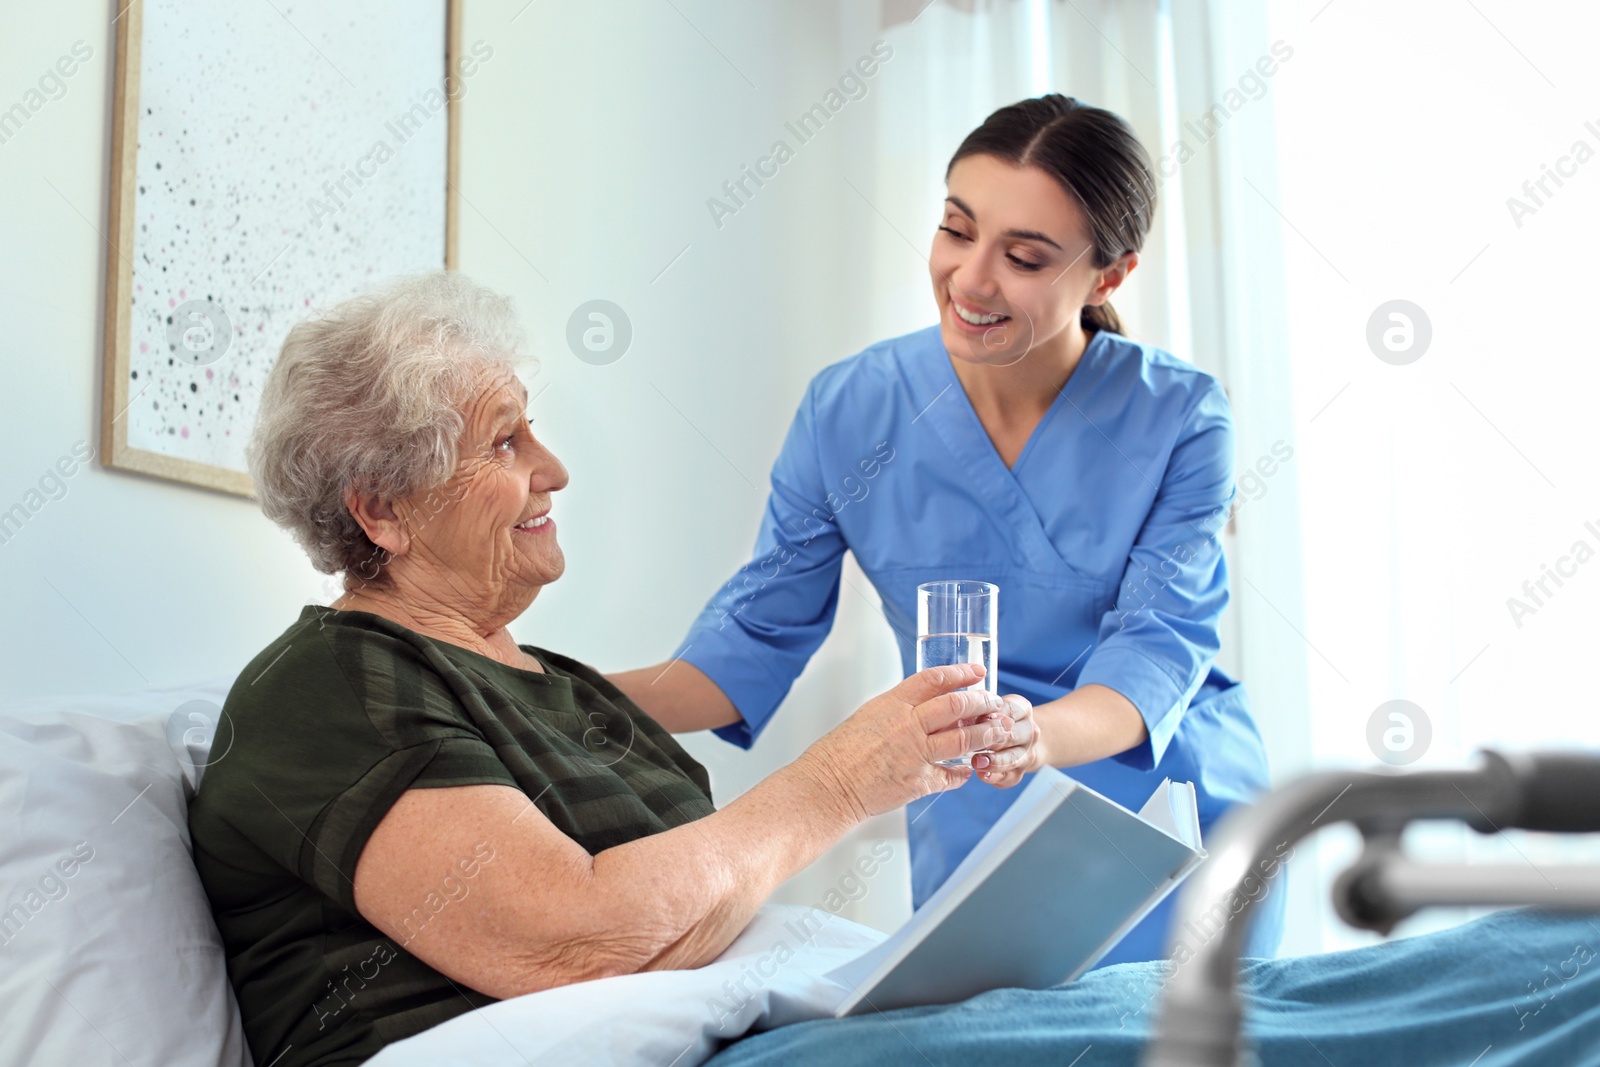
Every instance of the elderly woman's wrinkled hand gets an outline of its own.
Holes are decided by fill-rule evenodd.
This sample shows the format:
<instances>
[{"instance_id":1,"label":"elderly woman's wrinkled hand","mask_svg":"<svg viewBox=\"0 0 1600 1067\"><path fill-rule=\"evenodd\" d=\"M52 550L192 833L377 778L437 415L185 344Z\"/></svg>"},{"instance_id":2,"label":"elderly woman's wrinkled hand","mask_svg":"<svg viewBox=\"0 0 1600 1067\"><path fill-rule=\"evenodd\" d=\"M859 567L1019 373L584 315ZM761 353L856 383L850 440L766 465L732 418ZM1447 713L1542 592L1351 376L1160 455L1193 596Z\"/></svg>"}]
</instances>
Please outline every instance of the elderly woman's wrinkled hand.
<instances>
[{"instance_id":1,"label":"elderly woman's wrinkled hand","mask_svg":"<svg viewBox=\"0 0 1600 1067\"><path fill-rule=\"evenodd\" d=\"M959 758L981 748L998 746L1011 740L1011 721L1003 701L982 690L966 689L982 679L985 670L976 664L934 667L908 677L892 689L872 699L808 749L799 761L809 765L858 819L890 811L929 794L960 786L973 775L970 768L940 766L938 761ZM988 714L1000 717L976 721Z\"/></svg>"}]
</instances>

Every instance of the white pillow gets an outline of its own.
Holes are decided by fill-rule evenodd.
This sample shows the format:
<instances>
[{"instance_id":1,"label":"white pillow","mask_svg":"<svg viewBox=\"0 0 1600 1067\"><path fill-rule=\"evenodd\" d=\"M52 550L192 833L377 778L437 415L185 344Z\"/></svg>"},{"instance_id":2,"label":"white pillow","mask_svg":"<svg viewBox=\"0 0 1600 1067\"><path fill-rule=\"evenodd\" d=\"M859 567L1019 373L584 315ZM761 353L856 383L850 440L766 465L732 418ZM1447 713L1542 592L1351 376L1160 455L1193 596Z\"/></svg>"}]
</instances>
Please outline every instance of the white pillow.
<instances>
[{"instance_id":1,"label":"white pillow","mask_svg":"<svg viewBox=\"0 0 1600 1067\"><path fill-rule=\"evenodd\" d=\"M882 933L819 908L768 904L759 909L749 925L715 961L696 969L651 971L593 980L510 998L469 1012L384 1048L364 1067L527 1067L531 1064L583 1064L587 1067L697 1067L715 1054L720 1045L748 1033L829 1016L849 990L825 975L885 939Z\"/></svg>"},{"instance_id":2,"label":"white pillow","mask_svg":"<svg viewBox=\"0 0 1600 1067\"><path fill-rule=\"evenodd\" d=\"M188 686L115 695L41 700L0 707L0 944L1 1063L184 1067L252 1067L220 940L191 857L186 804L208 760L218 713L234 677L228 674Z\"/></svg>"}]
</instances>

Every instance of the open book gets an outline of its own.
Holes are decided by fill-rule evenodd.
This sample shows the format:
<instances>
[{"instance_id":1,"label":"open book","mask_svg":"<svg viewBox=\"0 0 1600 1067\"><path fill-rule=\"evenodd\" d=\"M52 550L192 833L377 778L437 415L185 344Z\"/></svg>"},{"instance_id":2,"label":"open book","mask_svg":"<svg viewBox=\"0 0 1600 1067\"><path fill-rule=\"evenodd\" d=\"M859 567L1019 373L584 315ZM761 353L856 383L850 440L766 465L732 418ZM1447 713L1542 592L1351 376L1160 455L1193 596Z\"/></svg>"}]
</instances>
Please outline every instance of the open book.
<instances>
[{"instance_id":1,"label":"open book","mask_svg":"<svg viewBox=\"0 0 1600 1067\"><path fill-rule=\"evenodd\" d=\"M1040 770L946 881L902 927L882 943L826 976L849 990L834 1015L959 1001L994 988L1008 987L1042 989L1078 977L1102 957L1204 859L1193 784L1164 781L1137 815L1053 768ZM1008 916L1027 920L1019 926L1008 922Z\"/></svg>"}]
</instances>

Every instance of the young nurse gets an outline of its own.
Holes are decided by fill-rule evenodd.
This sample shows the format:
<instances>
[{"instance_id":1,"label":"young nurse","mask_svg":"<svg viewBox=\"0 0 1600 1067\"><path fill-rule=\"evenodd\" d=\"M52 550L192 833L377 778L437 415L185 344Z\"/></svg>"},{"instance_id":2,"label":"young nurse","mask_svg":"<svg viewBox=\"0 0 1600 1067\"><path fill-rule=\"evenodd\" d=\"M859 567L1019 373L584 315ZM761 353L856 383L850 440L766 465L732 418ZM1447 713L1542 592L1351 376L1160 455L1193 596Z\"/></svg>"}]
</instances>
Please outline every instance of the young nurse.
<instances>
[{"instance_id":1,"label":"young nurse","mask_svg":"<svg viewBox=\"0 0 1600 1067\"><path fill-rule=\"evenodd\" d=\"M1217 669L1218 621L1230 593L1220 538L1234 495L1234 438L1228 399L1217 380L1164 350L1126 337L1108 300L1134 267L1153 217L1157 188L1146 151L1119 116L1054 94L999 109L963 141L946 171L947 196L928 260L938 324L870 347L821 371L809 385L771 473L772 487L752 560L708 603L669 662L610 677L647 712L675 733L708 728L743 748L753 743L831 627L839 595L842 556L851 550L880 595L908 675L915 668L916 586L935 579L974 579L999 585L999 691L1010 695L1013 744L973 760L974 776L958 789L907 807L914 905L920 907L1018 794L1012 787L1041 766L1053 766L1136 811L1164 778L1195 783L1203 835L1230 806L1249 800L1268 785L1265 752L1242 685ZM1172 897L1141 922L1102 964L1165 957L1173 904ZM1282 929L1282 886L1257 906L1249 954L1272 955Z\"/></svg>"}]
</instances>

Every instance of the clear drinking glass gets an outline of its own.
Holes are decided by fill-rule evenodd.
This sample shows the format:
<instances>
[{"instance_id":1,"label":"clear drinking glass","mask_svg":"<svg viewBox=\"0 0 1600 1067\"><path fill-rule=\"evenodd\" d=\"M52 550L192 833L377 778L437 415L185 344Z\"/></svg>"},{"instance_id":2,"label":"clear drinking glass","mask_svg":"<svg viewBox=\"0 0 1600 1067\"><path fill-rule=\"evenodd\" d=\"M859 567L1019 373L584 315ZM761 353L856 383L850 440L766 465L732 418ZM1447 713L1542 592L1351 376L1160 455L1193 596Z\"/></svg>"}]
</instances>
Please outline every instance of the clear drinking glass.
<instances>
[{"instance_id":1,"label":"clear drinking glass","mask_svg":"<svg viewBox=\"0 0 1600 1067\"><path fill-rule=\"evenodd\" d=\"M984 690L998 696L997 659L997 629L998 585L970 580L945 580L920 584L917 591L917 619L916 669L920 671L930 667L971 663L984 665L986 675L975 685L967 688ZM947 766L970 766L972 756L990 751L980 750L959 758L939 762Z\"/></svg>"}]
</instances>

